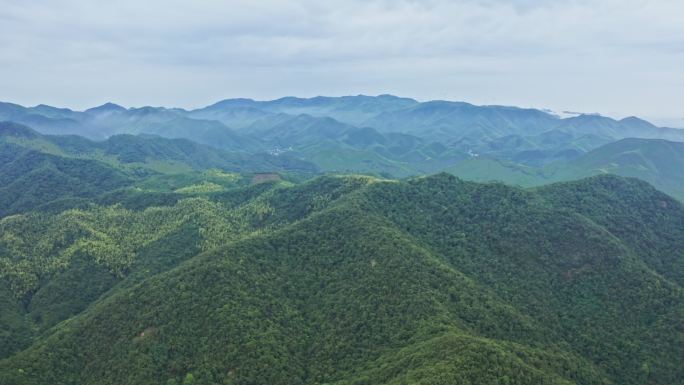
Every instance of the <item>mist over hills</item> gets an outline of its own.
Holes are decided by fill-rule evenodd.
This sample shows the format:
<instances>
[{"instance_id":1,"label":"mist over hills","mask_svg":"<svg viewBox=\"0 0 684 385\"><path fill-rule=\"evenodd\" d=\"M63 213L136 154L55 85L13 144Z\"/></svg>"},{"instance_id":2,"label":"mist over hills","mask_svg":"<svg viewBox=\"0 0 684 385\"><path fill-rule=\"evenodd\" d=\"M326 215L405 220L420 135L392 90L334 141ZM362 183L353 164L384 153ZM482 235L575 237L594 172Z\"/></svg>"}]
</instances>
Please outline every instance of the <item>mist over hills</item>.
<instances>
[{"instance_id":1,"label":"mist over hills","mask_svg":"<svg viewBox=\"0 0 684 385\"><path fill-rule=\"evenodd\" d=\"M432 139L437 138L460 139L472 136L478 133L496 137L514 134L524 136L542 133L554 129L577 135L595 135L617 139L627 137L660 138L674 140L682 138L681 130L657 127L643 120L633 117L617 120L594 114L580 115L562 119L553 113L541 110L502 106L478 106L462 102L438 101L419 102L409 98L402 98L390 95L370 96L357 96L304 98L288 97L270 101L257 101L250 99L227 99L206 107L193 110L158 107L127 108L111 103L88 109L82 112L42 105L26 107L10 103L0 103L0 119L27 124L46 133L75 134L100 138L117 133L155 133L155 124L174 122L173 126L184 127L191 126L196 131L202 132L221 127L229 134L233 131L241 131L246 134L272 126L275 115L280 115L279 122L302 115L308 115L315 118L331 118L342 123L359 127L370 127L382 132L408 133ZM210 122L220 122L224 126L212 126Z\"/></svg>"}]
</instances>

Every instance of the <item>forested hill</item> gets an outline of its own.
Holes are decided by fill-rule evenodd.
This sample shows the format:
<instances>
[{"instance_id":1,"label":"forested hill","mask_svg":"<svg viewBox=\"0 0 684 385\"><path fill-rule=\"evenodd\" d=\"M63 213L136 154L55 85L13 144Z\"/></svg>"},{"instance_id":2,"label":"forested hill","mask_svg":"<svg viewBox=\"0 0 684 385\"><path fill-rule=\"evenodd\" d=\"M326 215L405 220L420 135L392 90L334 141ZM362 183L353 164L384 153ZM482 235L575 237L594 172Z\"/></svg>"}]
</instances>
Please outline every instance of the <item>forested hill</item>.
<instances>
[{"instance_id":1,"label":"forested hill","mask_svg":"<svg viewBox=\"0 0 684 385\"><path fill-rule=\"evenodd\" d=\"M126 186L132 184L132 178L122 171L103 163L92 160L63 157L21 147L16 145L5 143L0 138L0 217L10 214L33 209L40 204L47 203L63 198L91 198L103 192Z\"/></svg>"},{"instance_id":2,"label":"forested hill","mask_svg":"<svg viewBox=\"0 0 684 385\"><path fill-rule=\"evenodd\" d=\"M276 156L264 153L252 154L229 152L198 144L185 139L169 139L151 136L117 135L103 141L93 141L77 136L59 136L43 135L26 126L10 122L0 122L0 217L35 209L41 207L79 205L108 193L125 188L135 188L172 190L186 187L190 188L221 189L223 185L233 185L238 174L271 173L286 173L298 177L311 177L318 170L313 164L284 155Z\"/></svg>"},{"instance_id":3,"label":"forested hill","mask_svg":"<svg viewBox=\"0 0 684 385\"><path fill-rule=\"evenodd\" d=\"M141 191L124 205L112 205L117 199L59 212L30 212L0 219L0 300L3 304L2 329L12 331L1 336L0 384L407 384L682 384L684 297L684 206L638 179L602 176L530 190L498 184L479 184L440 174L399 181L357 176L320 177L301 184L273 181L214 192L189 193L160 204Z\"/></svg>"},{"instance_id":4,"label":"forested hill","mask_svg":"<svg viewBox=\"0 0 684 385\"><path fill-rule=\"evenodd\" d=\"M275 156L263 152L252 153L228 151L221 150L185 139L172 139L151 135L136 135L124 134L112 136L102 141L93 141L77 135L43 135L26 126L11 122L0 122L0 143L8 144L57 156L95 160L133 172L149 174L149 170L160 173L177 173L215 168L238 172L290 171L294 172L311 173L316 172L316 167L310 163L293 158L287 155Z\"/></svg>"}]
</instances>

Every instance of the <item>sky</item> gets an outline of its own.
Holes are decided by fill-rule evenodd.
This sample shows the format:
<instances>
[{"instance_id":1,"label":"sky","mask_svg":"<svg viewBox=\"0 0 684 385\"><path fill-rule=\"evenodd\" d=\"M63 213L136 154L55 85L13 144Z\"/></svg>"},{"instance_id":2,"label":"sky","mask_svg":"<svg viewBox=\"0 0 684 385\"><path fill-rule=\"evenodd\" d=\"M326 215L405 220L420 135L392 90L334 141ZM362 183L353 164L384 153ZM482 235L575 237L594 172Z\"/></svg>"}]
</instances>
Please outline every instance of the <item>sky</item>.
<instances>
[{"instance_id":1,"label":"sky","mask_svg":"<svg viewBox=\"0 0 684 385\"><path fill-rule=\"evenodd\" d=\"M389 93L424 100L441 99L605 114L616 117L636 115L663 125L684 127L684 0L461 0L314 0L288 1L270 0L228 1L128 0L106 1L59 0L0 0L0 100L27 105L46 104L82 109L111 101L127 106L149 105L190 108L207 105L225 98L242 97L272 99L289 95L302 97Z\"/></svg>"}]
</instances>

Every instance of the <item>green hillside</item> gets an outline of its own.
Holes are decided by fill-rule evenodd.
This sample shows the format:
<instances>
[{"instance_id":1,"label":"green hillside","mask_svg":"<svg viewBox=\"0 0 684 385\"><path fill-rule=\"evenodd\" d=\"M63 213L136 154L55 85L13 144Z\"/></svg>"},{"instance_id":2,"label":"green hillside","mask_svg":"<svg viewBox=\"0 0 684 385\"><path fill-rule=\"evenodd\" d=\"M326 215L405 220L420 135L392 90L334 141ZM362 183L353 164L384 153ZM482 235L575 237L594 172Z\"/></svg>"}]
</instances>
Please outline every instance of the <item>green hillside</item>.
<instances>
[{"instance_id":1,"label":"green hillside","mask_svg":"<svg viewBox=\"0 0 684 385\"><path fill-rule=\"evenodd\" d=\"M92 160L67 158L43 153L8 144L0 143L0 217L10 214L32 209L41 204L46 204L58 199L67 198L91 198L103 192L129 185L134 181L130 176L111 166Z\"/></svg>"},{"instance_id":2,"label":"green hillside","mask_svg":"<svg viewBox=\"0 0 684 385\"><path fill-rule=\"evenodd\" d=\"M572 162L568 168L559 167L556 179L568 180L595 174L610 173L630 177L635 177L646 181L680 199L684 199L684 174L682 167L684 163L684 142L674 142L658 139L638 139L630 138L611 143L592 151Z\"/></svg>"},{"instance_id":3,"label":"green hillside","mask_svg":"<svg viewBox=\"0 0 684 385\"><path fill-rule=\"evenodd\" d=\"M533 186L541 184L547 181L547 176L545 176L543 170L508 161L501 160L487 157L472 157L456 164L444 171L466 180L480 182L503 182L511 185L526 186Z\"/></svg>"},{"instance_id":4,"label":"green hillside","mask_svg":"<svg viewBox=\"0 0 684 385\"><path fill-rule=\"evenodd\" d=\"M570 181L596 175L611 174L638 178L679 199L684 201L684 150L684 143L655 139L643 139L630 138L612 142L590 151L576 159L556 162L542 167L533 167L518 163L484 156L480 157L472 157L444 170L467 180L483 182L490 181L498 181L510 184L529 187L542 185L560 181Z\"/></svg>"},{"instance_id":5,"label":"green hillside","mask_svg":"<svg viewBox=\"0 0 684 385\"><path fill-rule=\"evenodd\" d=\"M271 182L187 197L162 205L142 205L136 208L94 205L57 213L29 213L2 219L0 254L4 303L20 302L2 321L10 331L0 369L0 383L24 384L60 383L69 384L380 384L428 383L433 384L681 384L684 375L678 358L684 354L681 321L684 311L684 293L679 271L684 271L684 206L642 182L608 175L530 191L498 184L477 184L441 174L402 181L350 176L323 177L301 184ZM642 232L652 225L659 231Z\"/></svg>"},{"instance_id":6,"label":"green hillside","mask_svg":"<svg viewBox=\"0 0 684 385\"><path fill-rule=\"evenodd\" d=\"M0 142L62 157L96 160L127 171L146 174L150 171L166 174L218 168L240 172L258 172L291 171L305 173L314 173L317 167L310 163L287 155L275 156L260 152L251 153L245 152L229 152L204 145L185 139L170 139L152 135L115 135L103 141L93 141L76 135L43 135L26 126L10 122L0 122Z\"/></svg>"}]
</instances>

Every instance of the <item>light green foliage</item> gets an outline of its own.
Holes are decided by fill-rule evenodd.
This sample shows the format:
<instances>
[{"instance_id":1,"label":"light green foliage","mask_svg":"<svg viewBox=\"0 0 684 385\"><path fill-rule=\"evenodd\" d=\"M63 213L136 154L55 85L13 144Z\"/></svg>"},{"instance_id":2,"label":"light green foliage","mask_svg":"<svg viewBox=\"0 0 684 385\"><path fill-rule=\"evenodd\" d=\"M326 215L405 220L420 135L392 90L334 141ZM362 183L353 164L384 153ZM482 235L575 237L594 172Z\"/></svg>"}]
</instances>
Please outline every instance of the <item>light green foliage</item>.
<instances>
[{"instance_id":1,"label":"light green foliage","mask_svg":"<svg viewBox=\"0 0 684 385\"><path fill-rule=\"evenodd\" d=\"M173 207L152 207L139 212L115 206L104 207L94 206L87 210L69 210L54 216L43 214L16 215L0 220L0 248L7 250L0 258L0 276L9 280L16 295L21 296L35 289L40 279L66 267L75 254L82 254L105 266L117 275L124 275L133 262L137 252L174 231L184 224L190 222L200 226L199 241L202 249L207 249L234 239L248 230L242 216L252 212L257 216L265 216L269 209L262 204L252 203L238 210L230 210L218 203L202 198L190 198L181 201Z\"/></svg>"},{"instance_id":2,"label":"light green foliage","mask_svg":"<svg viewBox=\"0 0 684 385\"><path fill-rule=\"evenodd\" d=\"M221 181L225 183L235 183L241 180L242 178L241 174L236 173L223 171L219 169L210 169L203 172L202 174L211 180L217 180Z\"/></svg>"},{"instance_id":3,"label":"light green foliage","mask_svg":"<svg viewBox=\"0 0 684 385\"><path fill-rule=\"evenodd\" d=\"M0 276L9 281L16 296L20 297L37 288L41 279L66 268L75 254L83 255L106 267L115 275L124 276L134 261L137 253L148 245L161 239L187 224L191 224L198 229L197 246L202 250L211 250L253 232L261 232L288 222L282 215L297 206L283 207L277 216L271 202L282 204L283 199L298 199L288 196L292 192L283 186L248 199L233 207L207 197L197 197L182 199L172 206L147 208L139 211L124 208L119 205L107 206L92 205L86 209L71 209L55 215L43 213L20 214L0 219L0 252ZM295 204L307 204L307 212L320 210L338 196L334 191L330 193L313 194ZM356 177L352 178L331 178L332 182L353 188L371 182L373 178ZM239 178L235 175L212 172L211 176L233 182ZM210 193L216 191L199 191L188 187L185 194Z\"/></svg>"},{"instance_id":4,"label":"light green foliage","mask_svg":"<svg viewBox=\"0 0 684 385\"><path fill-rule=\"evenodd\" d=\"M224 189L223 187L217 184L205 181L199 184L188 186L175 190L175 192L183 194L192 194L213 193L223 191Z\"/></svg>"}]
</instances>

